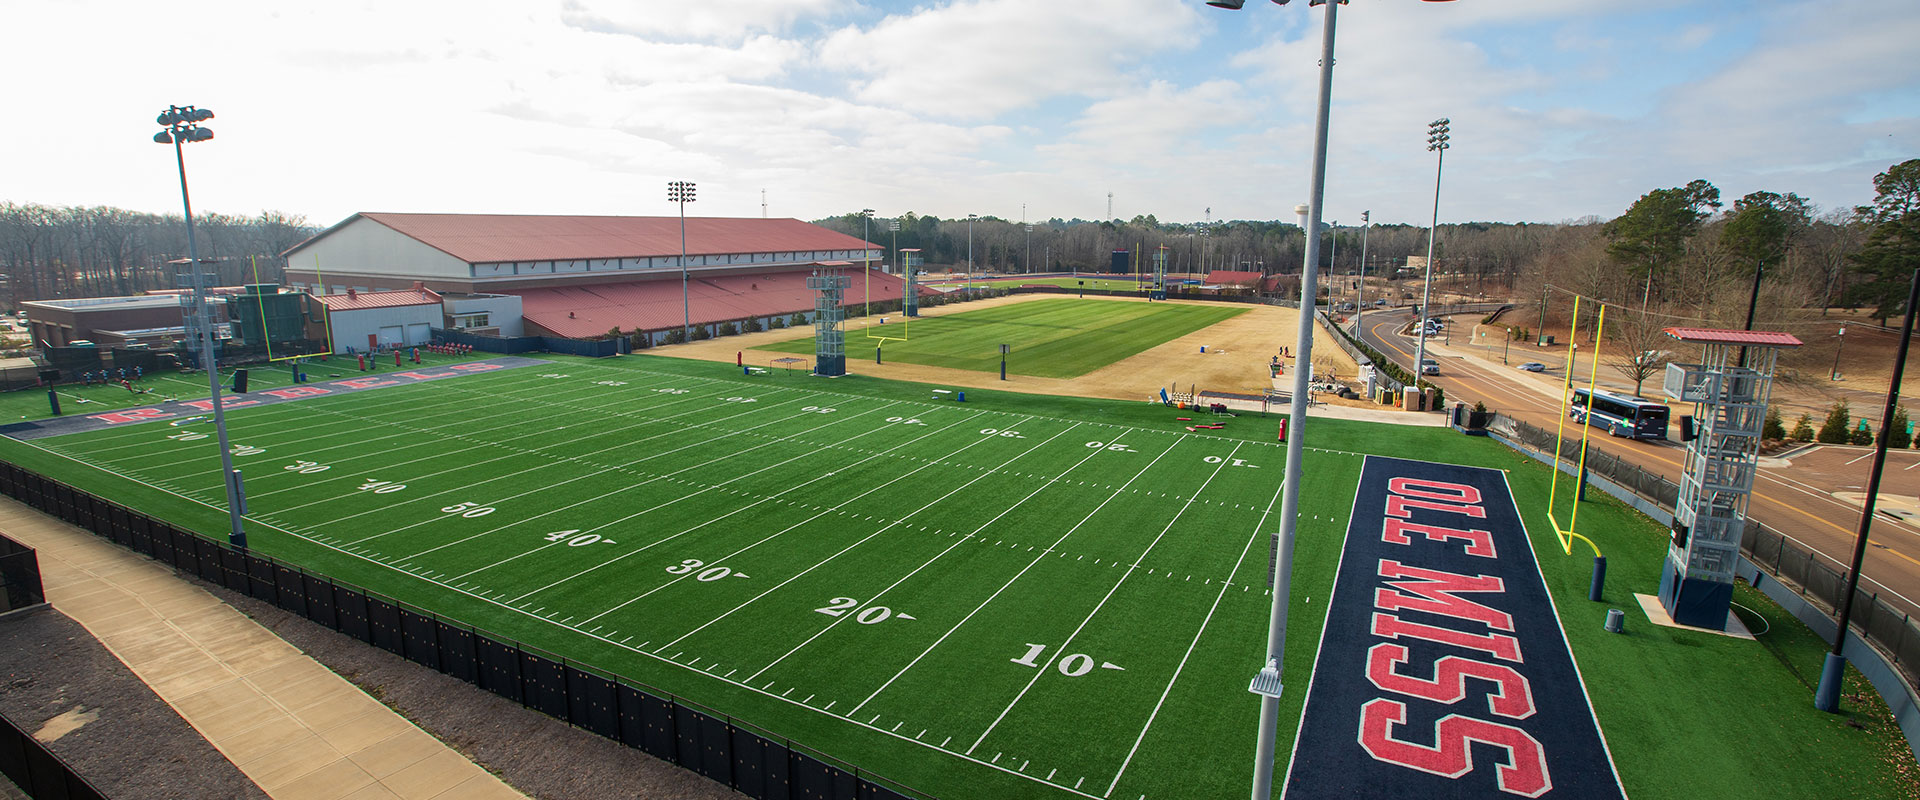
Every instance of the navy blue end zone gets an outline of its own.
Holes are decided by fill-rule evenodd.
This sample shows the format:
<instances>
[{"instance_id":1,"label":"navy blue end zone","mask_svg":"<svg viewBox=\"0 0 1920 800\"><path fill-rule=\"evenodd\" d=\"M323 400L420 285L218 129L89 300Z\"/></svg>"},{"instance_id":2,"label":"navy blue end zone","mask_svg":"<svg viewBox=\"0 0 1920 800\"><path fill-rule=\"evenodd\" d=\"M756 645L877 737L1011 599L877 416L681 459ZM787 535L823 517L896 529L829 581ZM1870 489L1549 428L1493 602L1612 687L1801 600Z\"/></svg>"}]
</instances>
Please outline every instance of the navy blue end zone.
<instances>
[{"instance_id":1,"label":"navy blue end zone","mask_svg":"<svg viewBox=\"0 0 1920 800\"><path fill-rule=\"evenodd\" d=\"M552 363L541 359L513 356L508 356L442 366L420 367L410 370L397 367L360 376L240 394L222 391L222 411L246 407L270 405L313 397L326 396ZM24 441L157 420L182 420L212 413L212 399L198 399L92 413L77 412L61 417L0 425L0 435Z\"/></svg>"},{"instance_id":2,"label":"navy blue end zone","mask_svg":"<svg viewBox=\"0 0 1920 800\"><path fill-rule=\"evenodd\" d=\"M1287 777L1286 798L1620 798L1624 795L1505 478L1500 471L1368 456L1362 475Z\"/></svg>"}]
</instances>

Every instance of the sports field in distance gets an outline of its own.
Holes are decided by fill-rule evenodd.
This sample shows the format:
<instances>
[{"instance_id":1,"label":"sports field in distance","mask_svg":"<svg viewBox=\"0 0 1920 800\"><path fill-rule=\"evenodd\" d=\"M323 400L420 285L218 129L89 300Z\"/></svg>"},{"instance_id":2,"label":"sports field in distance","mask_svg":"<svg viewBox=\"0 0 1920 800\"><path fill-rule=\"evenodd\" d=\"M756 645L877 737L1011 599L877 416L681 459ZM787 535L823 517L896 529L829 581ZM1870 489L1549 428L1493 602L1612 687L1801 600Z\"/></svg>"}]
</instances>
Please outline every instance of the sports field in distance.
<instances>
[{"instance_id":1,"label":"sports field in distance","mask_svg":"<svg viewBox=\"0 0 1920 800\"><path fill-rule=\"evenodd\" d=\"M1190 432L1160 405L969 390L968 402L932 402L925 386L860 377L744 376L732 365L643 356L596 360L541 355L418 371L427 379L233 409L227 419L249 494L248 532L255 550L690 702L832 756L915 793L943 799L1245 797L1259 703L1247 690L1266 634L1268 539L1276 529L1283 461L1270 416L1223 417L1224 430ZM1882 746L1888 721L1872 735L1810 708L1802 676L1817 671L1822 644L1752 589L1737 596L1779 632L1759 644L1629 621L1629 636L1603 633L1601 619L1657 579L1663 532L1617 503L1591 501L1579 518L1608 550L1612 571L1606 604L1585 601L1589 558L1561 556L1540 515L1549 471L1494 442L1449 431L1316 419L1305 463L1279 752L1290 751L1363 463L1368 452L1506 469L1626 792L1648 797L1897 797L1906 785ZM178 416L21 441L0 437L0 457L205 533L226 529L218 459L207 425Z\"/></svg>"},{"instance_id":2,"label":"sports field in distance","mask_svg":"<svg viewBox=\"0 0 1920 800\"><path fill-rule=\"evenodd\" d=\"M1000 362L999 344L1009 344L1008 373L1050 378L1072 378L1114 363L1165 342L1242 314L1247 309L1208 305L1084 300L1076 298L1053 298L907 321L897 315L889 315L887 324L846 331L846 345L850 357L859 358L878 345L890 361L997 373ZM809 355L816 350L812 337L767 345L758 349Z\"/></svg>"},{"instance_id":3,"label":"sports field in distance","mask_svg":"<svg viewBox=\"0 0 1920 800\"><path fill-rule=\"evenodd\" d=\"M1093 276L1077 277L1055 277L1030 278L999 278L989 281L976 281L970 284L965 281L944 281L928 284L931 288L954 289L970 285L977 287L1000 288L1027 285L1045 285L1071 289L1080 288L1108 291L1144 291L1150 281L1134 279L1126 276L1098 277Z\"/></svg>"}]
</instances>

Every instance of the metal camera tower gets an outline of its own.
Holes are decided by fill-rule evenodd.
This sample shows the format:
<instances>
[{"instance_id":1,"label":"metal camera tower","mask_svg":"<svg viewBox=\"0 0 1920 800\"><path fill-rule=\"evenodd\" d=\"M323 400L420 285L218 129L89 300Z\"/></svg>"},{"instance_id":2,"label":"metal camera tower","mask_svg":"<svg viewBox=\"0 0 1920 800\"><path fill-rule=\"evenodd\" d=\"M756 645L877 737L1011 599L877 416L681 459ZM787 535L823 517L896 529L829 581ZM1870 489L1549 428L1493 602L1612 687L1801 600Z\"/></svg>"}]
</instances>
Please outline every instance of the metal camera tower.
<instances>
[{"instance_id":1,"label":"metal camera tower","mask_svg":"<svg viewBox=\"0 0 1920 800\"><path fill-rule=\"evenodd\" d=\"M1163 245L1155 253L1153 259L1153 281L1149 295L1151 300L1166 300L1166 265L1167 247Z\"/></svg>"},{"instance_id":2,"label":"metal camera tower","mask_svg":"<svg viewBox=\"0 0 1920 800\"><path fill-rule=\"evenodd\" d=\"M844 333L840 325L844 317L843 300L845 291L850 284L850 278L843 275L815 273L807 279L807 287L817 293L814 320L816 351L814 374L824 376L838 376L846 374Z\"/></svg>"},{"instance_id":3,"label":"metal camera tower","mask_svg":"<svg viewBox=\"0 0 1920 800\"><path fill-rule=\"evenodd\" d=\"M917 318L919 314L917 272L919 250L915 248L899 250L901 265L905 275L902 310L905 317Z\"/></svg>"},{"instance_id":4,"label":"metal camera tower","mask_svg":"<svg viewBox=\"0 0 1920 800\"><path fill-rule=\"evenodd\" d=\"M1735 563L1739 555L1778 350L1802 345L1796 337L1785 333L1668 327L1664 332L1678 341L1704 346L1700 364L1668 363L1662 390L1672 400L1693 403L1693 431L1682 430L1685 439L1689 434L1668 556L1663 563L1658 599L1669 614L1679 624L1724 631L1732 595Z\"/></svg>"}]
</instances>

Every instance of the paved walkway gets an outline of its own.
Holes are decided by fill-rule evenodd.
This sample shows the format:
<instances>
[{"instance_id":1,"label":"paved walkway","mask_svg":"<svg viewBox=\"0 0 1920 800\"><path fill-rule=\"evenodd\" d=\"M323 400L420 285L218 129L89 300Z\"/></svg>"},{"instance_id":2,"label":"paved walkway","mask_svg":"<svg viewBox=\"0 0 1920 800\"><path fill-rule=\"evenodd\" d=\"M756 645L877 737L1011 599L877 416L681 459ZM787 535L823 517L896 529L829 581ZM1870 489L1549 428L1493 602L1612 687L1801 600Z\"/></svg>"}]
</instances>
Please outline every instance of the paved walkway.
<instances>
[{"instance_id":1,"label":"paved walkway","mask_svg":"<svg viewBox=\"0 0 1920 800\"><path fill-rule=\"evenodd\" d=\"M8 499L0 498L0 530L36 549L49 602L80 623L266 793L277 800L496 800L524 796L200 587L175 576L173 569Z\"/></svg>"}]
</instances>

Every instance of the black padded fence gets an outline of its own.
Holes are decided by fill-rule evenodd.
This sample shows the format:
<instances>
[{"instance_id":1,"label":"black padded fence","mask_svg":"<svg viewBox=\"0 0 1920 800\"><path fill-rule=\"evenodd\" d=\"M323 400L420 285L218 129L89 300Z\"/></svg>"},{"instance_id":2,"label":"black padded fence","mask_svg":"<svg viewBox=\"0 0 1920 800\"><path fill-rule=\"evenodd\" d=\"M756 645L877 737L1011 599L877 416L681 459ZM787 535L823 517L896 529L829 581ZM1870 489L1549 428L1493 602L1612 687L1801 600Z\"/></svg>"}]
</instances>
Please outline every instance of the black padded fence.
<instances>
[{"instance_id":1,"label":"black padded fence","mask_svg":"<svg viewBox=\"0 0 1920 800\"><path fill-rule=\"evenodd\" d=\"M0 771L33 800L104 800L106 796L37 740L6 718L0 716Z\"/></svg>"},{"instance_id":2,"label":"black padded fence","mask_svg":"<svg viewBox=\"0 0 1920 800\"><path fill-rule=\"evenodd\" d=\"M34 606L46 602L36 552L30 547L0 534L0 614Z\"/></svg>"},{"instance_id":3,"label":"black padded fence","mask_svg":"<svg viewBox=\"0 0 1920 800\"><path fill-rule=\"evenodd\" d=\"M701 774L758 800L908 800L931 797L804 747L761 728L624 678L350 585L273 558L238 549L8 463L0 462L0 493L195 576L262 601L505 698ZM28 769L25 751L0 729L0 769L25 787L15 771L33 781L54 781ZM101 796L79 780L81 789L29 796L81 800ZM0 555L9 542L0 538Z\"/></svg>"}]
</instances>

